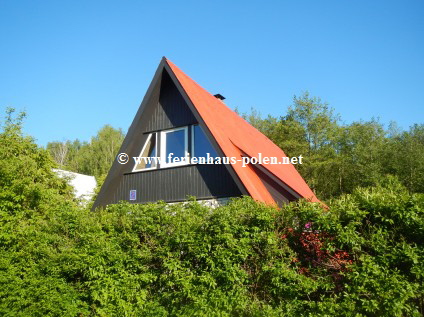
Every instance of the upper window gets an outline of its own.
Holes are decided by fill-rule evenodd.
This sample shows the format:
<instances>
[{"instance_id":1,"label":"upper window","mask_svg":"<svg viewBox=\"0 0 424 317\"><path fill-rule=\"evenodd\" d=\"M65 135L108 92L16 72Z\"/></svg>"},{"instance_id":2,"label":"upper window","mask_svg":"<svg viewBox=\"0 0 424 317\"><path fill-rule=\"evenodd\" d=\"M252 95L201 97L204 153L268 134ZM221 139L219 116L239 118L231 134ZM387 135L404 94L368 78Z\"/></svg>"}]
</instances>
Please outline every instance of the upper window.
<instances>
[{"instance_id":1,"label":"upper window","mask_svg":"<svg viewBox=\"0 0 424 317\"><path fill-rule=\"evenodd\" d=\"M139 156L135 159L135 165L132 172L168 167L186 165L191 163L190 157L198 159L192 163L206 164L218 156L215 150L203 130L199 125L191 125L193 126L176 128L148 134L146 141Z\"/></svg>"},{"instance_id":2,"label":"upper window","mask_svg":"<svg viewBox=\"0 0 424 317\"><path fill-rule=\"evenodd\" d=\"M161 138L161 155L160 153L162 167L176 166L180 165L184 165L188 163L188 128L186 127L174 129L160 132Z\"/></svg>"}]
</instances>

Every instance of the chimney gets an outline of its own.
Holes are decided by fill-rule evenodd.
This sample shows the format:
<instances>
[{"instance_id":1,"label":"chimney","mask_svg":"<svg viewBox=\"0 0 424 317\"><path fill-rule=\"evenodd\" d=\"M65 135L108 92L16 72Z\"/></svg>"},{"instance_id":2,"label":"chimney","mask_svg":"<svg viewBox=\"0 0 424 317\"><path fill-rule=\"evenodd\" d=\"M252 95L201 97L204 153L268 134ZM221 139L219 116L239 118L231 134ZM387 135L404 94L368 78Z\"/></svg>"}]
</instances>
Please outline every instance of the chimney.
<instances>
[{"instance_id":1,"label":"chimney","mask_svg":"<svg viewBox=\"0 0 424 317\"><path fill-rule=\"evenodd\" d=\"M216 94L213 96L222 101L226 99L225 97L220 94Z\"/></svg>"}]
</instances>

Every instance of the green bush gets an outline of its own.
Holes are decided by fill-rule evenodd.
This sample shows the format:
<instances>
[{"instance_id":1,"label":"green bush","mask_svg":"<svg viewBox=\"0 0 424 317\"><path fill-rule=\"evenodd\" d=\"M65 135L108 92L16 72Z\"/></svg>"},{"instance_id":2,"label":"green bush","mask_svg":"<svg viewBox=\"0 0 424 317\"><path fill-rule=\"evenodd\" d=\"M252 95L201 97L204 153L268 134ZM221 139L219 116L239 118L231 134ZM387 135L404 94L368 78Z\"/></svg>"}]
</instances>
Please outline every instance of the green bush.
<instances>
[{"instance_id":1,"label":"green bush","mask_svg":"<svg viewBox=\"0 0 424 317\"><path fill-rule=\"evenodd\" d=\"M212 210L194 201L184 204L168 205L164 203L138 205L123 203L92 212L74 203L65 184L51 172L52 161L45 151L36 147L31 139L24 137L10 119L0 136L0 294L0 316L421 316L424 308L424 248L424 196L411 194L394 179L388 178L375 188L360 189L329 203L329 210L325 210L318 205L305 202L294 203L279 209L259 204L247 197L233 200L229 205Z\"/></svg>"},{"instance_id":2,"label":"green bush","mask_svg":"<svg viewBox=\"0 0 424 317\"><path fill-rule=\"evenodd\" d=\"M333 203L329 212L309 203L292 204L280 210L258 204L248 198L234 200L230 205L211 210L195 202L170 206L162 203L146 205L119 204L94 212L69 207L59 210L52 208L41 216L20 219L19 226L14 228L6 224L12 220L2 221L2 237L7 236L9 243L2 239L0 267L0 314L8 316L135 316L139 315L166 316L204 315L235 316L282 316L370 316L419 316L423 308L423 197L408 194L401 188L391 186L358 191ZM318 244L303 237L317 236ZM346 252L349 256L336 258L342 252ZM311 241L312 249L307 245L304 241Z\"/></svg>"}]
</instances>

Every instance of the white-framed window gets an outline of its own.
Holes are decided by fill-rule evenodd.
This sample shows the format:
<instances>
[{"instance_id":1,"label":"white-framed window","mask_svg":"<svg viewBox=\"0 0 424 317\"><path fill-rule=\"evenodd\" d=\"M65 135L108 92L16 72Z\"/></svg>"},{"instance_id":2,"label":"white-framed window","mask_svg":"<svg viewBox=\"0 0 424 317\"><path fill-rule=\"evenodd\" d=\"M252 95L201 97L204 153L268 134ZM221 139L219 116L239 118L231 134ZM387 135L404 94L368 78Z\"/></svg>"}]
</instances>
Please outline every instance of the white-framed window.
<instances>
[{"instance_id":1,"label":"white-framed window","mask_svg":"<svg viewBox=\"0 0 424 317\"><path fill-rule=\"evenodd\" d=\"M152 133L147 136L147 139L138 158L135 159L135 165L132 172L154 169L158 168L157 155L157 146L158 142L157 137L157 133Z\"/></svg>"},{"instance_id":2,"label":"white-framed window","mask_svg":"<svg viewBox=\"0 0 424 317\"><path fill-rule=\"evenodd\" d=\"M161 167L169 167L174 166L185 165L189 163L188 140L188 127L183 127L162 131L160 133L160 147Z\"/></svg>"},{"instance_id":3,"label":"white-framed window","mask_svg":"<svg viewBox=\"0 0 424 317\"><path fill-rule=\"evenodd\" d=\"M148 134L146 141L140 153L139 157L134 158L135 162L132 172L137 172L155 169L192 164L211 164L218 155L205 133L203 129L199 124L165 130ZM192 136L189 138L189 131Z\"/></svg>"}]
</instances>

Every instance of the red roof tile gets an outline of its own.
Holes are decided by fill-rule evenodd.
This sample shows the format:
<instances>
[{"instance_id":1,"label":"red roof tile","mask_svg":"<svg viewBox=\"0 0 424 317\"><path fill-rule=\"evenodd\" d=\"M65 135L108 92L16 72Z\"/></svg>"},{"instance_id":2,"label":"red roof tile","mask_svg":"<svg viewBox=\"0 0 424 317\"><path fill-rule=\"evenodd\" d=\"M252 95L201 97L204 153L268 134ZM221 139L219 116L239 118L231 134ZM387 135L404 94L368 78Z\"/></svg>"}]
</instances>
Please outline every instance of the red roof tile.
<instances>
[{"instance_id":1,"label":"red roof tile","mask_svg":"<svg viewBox=\"0 0 424 317\"><path fill-rule=\"evenodd\" d=\"M166 59L166 62L178 80L184 90L223 152L226 157L240 157L246 155L250 157L258 157L260 153L265 157L276 157L280 159L286 157L285 153L269 139L228 107L222 102L204 89L183 72L174 64ZM320 202L296 169L292 164L262 164L262 166L296 192L302 197L314 202ZM250 195L256 200L271 204L275 203L271 195L262 182L254 170L249 166L243 167L241 161L236 164L232 165L236 173L247 190Z\"/></svg>"}]
</instances>

